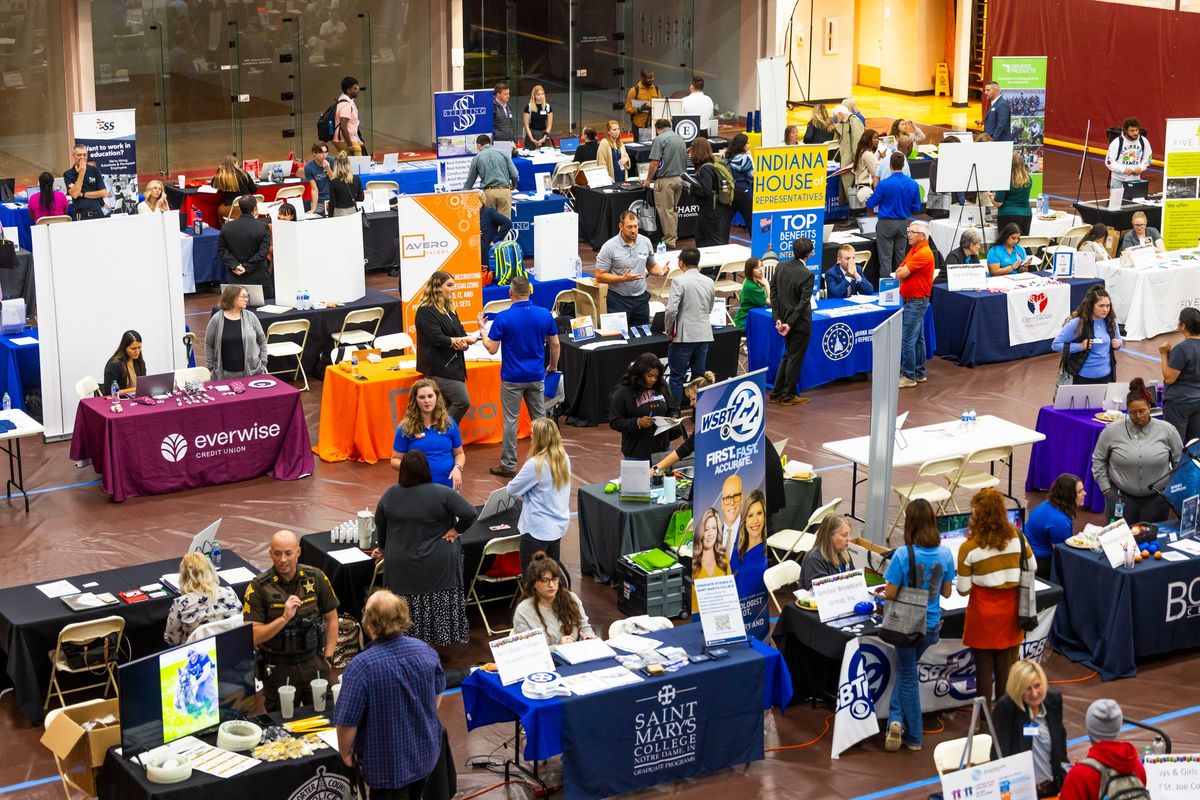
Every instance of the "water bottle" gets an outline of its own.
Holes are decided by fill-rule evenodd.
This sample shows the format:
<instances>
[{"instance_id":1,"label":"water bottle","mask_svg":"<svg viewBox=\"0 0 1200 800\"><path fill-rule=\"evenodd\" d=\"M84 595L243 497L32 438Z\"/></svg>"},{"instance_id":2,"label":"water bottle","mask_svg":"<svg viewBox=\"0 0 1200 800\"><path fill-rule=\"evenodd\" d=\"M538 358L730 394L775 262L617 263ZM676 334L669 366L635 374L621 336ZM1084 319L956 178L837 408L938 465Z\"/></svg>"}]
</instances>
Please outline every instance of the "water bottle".
<instances>
[{"instance_id":1,"label":"water bottle","mask_svg":"<svg viewBox=\"0 0 1200 800\"><path fill-rule=\"evenodd\" d=\"M113 404L119 402L119 387L117 381L114 380L111 384L110 389L110 393Z\"/></svg>"},{"instance_id":2,"label":"water bottle","mask_svg":"<svg viewBox=\"0 0 1200 800\"><path fill-rule=\"evenodd\" d=\"M196 209L193 225L193 233L198 236L202 234L204 225L202 212L198 209Z\"/></svg>"},{"instance_id":3,"label":"water bottle","mask_svg":"<svg viewBox=\"0 0 1200 800\"><path fill-rule=\"evenodd\" d=\"M0 404L2 404L2 409L5 411L9 411L12 407L10 395L6 391L0 400Z\"/></svg>"},{"instance_id":4,"label":"water bottle","mask_svg":"<svg viewBox=\"0 0 1200 800\"><path fill-rule=\"evenodd\" d=\"M308 310L312 308L311 300L311 296L309 291L307 288L303 290L303 295L302 300L304 309Z\"/></svg>"},{"instance_id":5,"label":"water bottle","mask_svg":"<svg viewBox=\"0 0 1200 800\"><path fill-rule=\"evenodd\" d=\"M583 275L582 263L580 258L577 254L574 258L574 277L578 279L582 277Z\"/></svg>"},{"instance_id":6,"label":"water bottle","mask_svg":"<svg viewBox=\"0 0 1200 800\"><path fill-rule=\"evenodd\" d=\"M969 410L964 408L961 413L960 420L960 431L964 432L968 429L969 423Z\"/></svg>"},{"instance_id":7,"label":"water bottle","mask_svg":"<svg viewBox=\"0 0 1200 800\"><path fill-rule=\"evenodd\" d=\"M1152 754L1166 754L1166 743L1162 736L1156 734L1151 746L1151 750Z\"/></svg>"},{"instance_id":8,"label":"water bottle","mask_svg":"<svg viewBox=\"0 0 1200 800\"><path fill-rule=\"evenodd\" d=\"M302 290L297 287L294 305L295 310L302 310Z\"/></svg>"},{"instance_id":9,"label":"water bottle","mask_svg":"<svg viewBox=\"0 0 1200 800\"><path fill-rule=\"evenodd\" d=\"M359 373L359 364L357 355L357 351L353 351L351 359L351 371L352 375L357 376Z\"/></svg>"},{"instance_id":10,"label":"water bottle","mask_svg":"<svg viewBox=\"0 0 1200 800\"><path fill-rule=\"evenodd\" d=\"M977 421L977 414L975 408L970 408L969 411L968 418L969 428L974 428Z\"/></svg>"},{"instance_id":11,"label":"water bottle","mask_svg":"<svg viewBox=\"0 0 1200 800\"><path fill-rule=\"evenodd\" d=\"M210 560L214 568L218 570L221 569L222 557L221 549L218 542L214 542L210 552Z\"/></svg>"},{"instance_id":12,"label":"water bottle","mask_svg":"<svg viewBox=\"0 0 1200 800\"><path fill-rule=\"evenodd\" d=\"M967 215L967 227L971 228L975 227L975 216L973 212L969 212Z\"/></svg>"},{"instance_id":13,"label":"water bottle","mask_svg":"<svg viewBox=\"0 0 1200 800\"><path fill-rule=\"evenodd\" d=\"M665 243L666 242L661 239L657 246L656 251L657 256L664 256L667 250Z\"/></svg>"}]
</instances>

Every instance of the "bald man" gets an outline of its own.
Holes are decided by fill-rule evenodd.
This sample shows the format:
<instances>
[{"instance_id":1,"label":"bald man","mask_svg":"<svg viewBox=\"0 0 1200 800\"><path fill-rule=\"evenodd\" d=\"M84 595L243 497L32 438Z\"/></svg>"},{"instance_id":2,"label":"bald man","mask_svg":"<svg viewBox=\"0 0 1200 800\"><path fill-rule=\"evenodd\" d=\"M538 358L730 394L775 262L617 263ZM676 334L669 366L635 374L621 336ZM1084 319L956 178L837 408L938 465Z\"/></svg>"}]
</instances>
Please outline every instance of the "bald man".
<instances>
[{"instance_id":1,"label":"bald man","mask_svg":"<svg viewBox=\"0 0 1200 800\"><path fill-rule=\"evenodd\" d=\"M326 575L319 569L298 563L300 545L298 536L289 530L279 530L270 539L269 551L273 566L253 579L247 586L244 602L244 620L252 624L258 677L262 681L266 708L271 712L279 709L278 687L288 682L297 688L296 704L312 703L310 681L319 676L328 679L332 658L337 641L338 619L338 600Z\"/></svg>"},{"instance_id":2,"label":"bald man","mask_svg":"<svg viewBox=\"0 0 1200 800\"><path fill-rule=\"evenodd\" d=\"M741 479L736 475L730 475L724 482L719 500L722 523L721 534L726 554L731 553L738 540L743 496L743 485Z\"/></svg>"}]
</instances>

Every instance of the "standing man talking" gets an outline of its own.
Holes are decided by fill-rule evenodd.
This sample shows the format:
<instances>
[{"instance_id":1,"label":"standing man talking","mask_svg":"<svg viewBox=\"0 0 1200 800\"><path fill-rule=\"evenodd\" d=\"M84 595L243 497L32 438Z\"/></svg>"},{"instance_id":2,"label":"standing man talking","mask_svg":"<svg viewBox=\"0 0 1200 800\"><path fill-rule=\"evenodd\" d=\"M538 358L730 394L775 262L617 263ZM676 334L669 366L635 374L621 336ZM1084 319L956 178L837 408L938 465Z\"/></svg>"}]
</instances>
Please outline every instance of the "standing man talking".
<instances>
[{"instance_id":1,"label":"standing man talking","mask_svg":"<svg viewBox=\"0 0 1200 800\"><path fill-rule=\"evenodd\" d=\"M903 302L900 388L910 388L926 381L926 350L924 334L924 320L931 294L935 261L928 239L928 223L914 220L908 224L907 233L909 251L896 273L899 282L899 291Z\"/></svg>"},{"instance_id":2,"label":"standing man talking","mask_svg":"<svg viewBox=\"0 0 1200 800\"><path fill-rule=\"evenodd\" d=\"M648 238L638 233L638 216L629 209L621 213L618 235L606 241L598 254L594 273L596 281L608 286L607 310L612 313L626 313L628 326L649 325L649 294L646 288L647 275L666 275L666 265L656 265L654 251Z\"/></svg>"},{"instance_id":3,"label":"standing man talking","mask_svg":"<svg viewBox=\"0 0 1200 800\"><path fill-rule=\"evenodd\" d=\"M504 81L499 81L494 88L493 113L493 141L515 143L515 130L513 113L509 104L511 92L509 85Z\"/></svg>"},{"instance_id":4,"label":"standing man talking","mask_svg":"<svg viewBox=\"0 0 1200 800\"><path fill-rule=\"evenodd\" d=\"M471 161L463 189L468 190L474 189L477 182L481 182L484 205L494 209L504 216L511 218L512 192L518 186L519 176L512 159L491 145L493 141L485 134L480 134L476 140L478 151Z\"/></svg>"},{"instance_id":5,"label":"standing man talking","mask_svg":"<svg viewBox=\"0 0 1200 800\"><path fill-rule=\"evenodd\" d=\"M77 143L72 150L72 165L64 172L63 177L73 204L73 211L75 220L83 220L103 217L103 200L108 194L103 176L98 167L93 164L89 164L87 159L88 151L86 146Z\"/></svg>"},{"instance_id":6,"label":"standing man talking","mask_svg":"<svg viewBox=\"0 0 1200 800\"><path fill-rule=\"evenodd\" d=\"M992 137L992 141L1011 141L1011 108L1009 102L1001 93L999 85L995 80L986 83L983 90L983 97L990 103L989 108L984 120L976 122L982 125L986 134Z\"/></svg>"},{"instance_id":7,"label":"standing man talking","mask_svg":"<svg viewBox=\"0 0 1200 800\"><path fill-rule=\"evenodd\" d=\"M714 281L699 270L700 252L695 248L685 248L681 254L679 264L682 273L671 282L664 323L667 334L671 341L668 347L669 383L674 403L680 409L683 405L683 385L689 369L694 379L704 374L709 344L714 340L710 316L714 304L715 288Z\"/></svg>"},{"instance_id":8,"label":"standing man talking","mask_svg":"<svg viewBox=\"0 0 1200 800\"><path fill-rule=\"evenodd\" d=\"M683 191L683 177L687 166L687 147L685 141L671 128L671 124L666 118L655 121L656 136L650 148L648 172L644 184L648 189L653 184L654 202L662 230L663 241L668 249L675 249L677 242L678 220L677 206Z\"/></svg>"},{"instance_id":9,"label":"standing man talking","mask_svg":"<svg viewBox=\"0 0 1200 800\"><path fill-rule=\"evenodd\" d=\"M877 246L880 265L879 278L890 277L905 255L908 243L906 232L909 218L920 211L921 203L918 184L902 172L906 164L905 156L898 152L892 152L889 162L892 173L878 184L865 205L870 209L878 209Z\"/></svg>"},{"instance_id":10,"label":"standing man talking","mask_svg":"<svg viewBox=\"0 0 1200 800\"><path fill-rule=\"evenodd\" d=\"M496 354L503 344L504 350L501 365L501 396L503 415L503 433L500 465L489 470L493 475L510 478L516 476L518 425L520 406L523 399L531 421L545 416L544 376L557 369L560 347L557 325L550 311L530 302L532 287L527 277L517 276L512 278L509 287L511 306L494 317L489 329L484 313L479 313L479 329L486 332L481 341L490 354Z\"/></svg>"},{"instance_id":11,"label":"standing man talking","mask_svg":"<svg viewBox=\"0 0 1200 800\"><path fill-rule=\"evenodd\" d=\"M814 250L813 240L801 236L794 241L794 259L778 264L771 279L772 314L777 332L785 338L785 351L776 373L769 401L783 405L803 405L809 402L808 398L795 395L811 333L811 298L815 281L813 273L805 262Z\"/></svg>"}]
</instances>

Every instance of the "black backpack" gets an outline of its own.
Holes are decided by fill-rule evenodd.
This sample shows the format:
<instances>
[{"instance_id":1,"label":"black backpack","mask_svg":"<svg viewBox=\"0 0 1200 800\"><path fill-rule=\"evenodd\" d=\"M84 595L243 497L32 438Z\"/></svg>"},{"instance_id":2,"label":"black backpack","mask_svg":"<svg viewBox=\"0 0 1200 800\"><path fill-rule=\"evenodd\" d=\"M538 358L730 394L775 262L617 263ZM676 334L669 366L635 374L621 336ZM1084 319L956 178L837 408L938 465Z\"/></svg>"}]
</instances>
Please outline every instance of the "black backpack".
<instances>
[{"instance_id":1,"label":"black backpack","mask_svg":"<svg viewBox=\"0 0 1200 800\"><path fill-rule=\"evenodd\" d=\"M335 101L332 105L325 110L319 117L316 124L317 131L316 133L318 141L328 142L333 140L336 123L336 113L339 101Z\"/></svg>"},{"instance_id":2,"label":"black backpack","mask_svg":"<svg viewBox=\"0 0 1200 800\"><path fill-rule=\"evenodd\" d=\"M1118 773L1095 759L1088 758L1078 763L1087 766L1097 771L1101 776L1098 796L1098 800L1150 800L1151 796L1147 788L1136 775L1129 773Z\"/></svg>"}]
</instances>

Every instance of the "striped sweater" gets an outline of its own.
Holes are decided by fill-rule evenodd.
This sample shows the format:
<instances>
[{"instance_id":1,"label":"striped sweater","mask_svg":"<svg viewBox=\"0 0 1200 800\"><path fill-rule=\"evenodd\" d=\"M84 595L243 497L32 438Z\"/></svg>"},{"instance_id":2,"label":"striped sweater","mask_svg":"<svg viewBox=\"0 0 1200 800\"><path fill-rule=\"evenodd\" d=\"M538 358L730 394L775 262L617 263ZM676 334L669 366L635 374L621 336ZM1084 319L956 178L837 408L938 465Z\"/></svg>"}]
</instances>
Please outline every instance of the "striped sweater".
<instances>
[{"instance_id":1,"label":"striped sweater","mask_svg":"<svg viewBox=\"0 0 1200 800\"><path fill-rule=\"evenodd\" d=\"M1002 550L987 549L979 546L978 541L969 537L958 550L957 587L960 593L968 593L972 586L992 588L1016 588L1019 584L1021 539L1014 536ZM1036 569L1036 559L1026 545L1027 567L1031 570Z\"/></svg>"}]
</instances>

